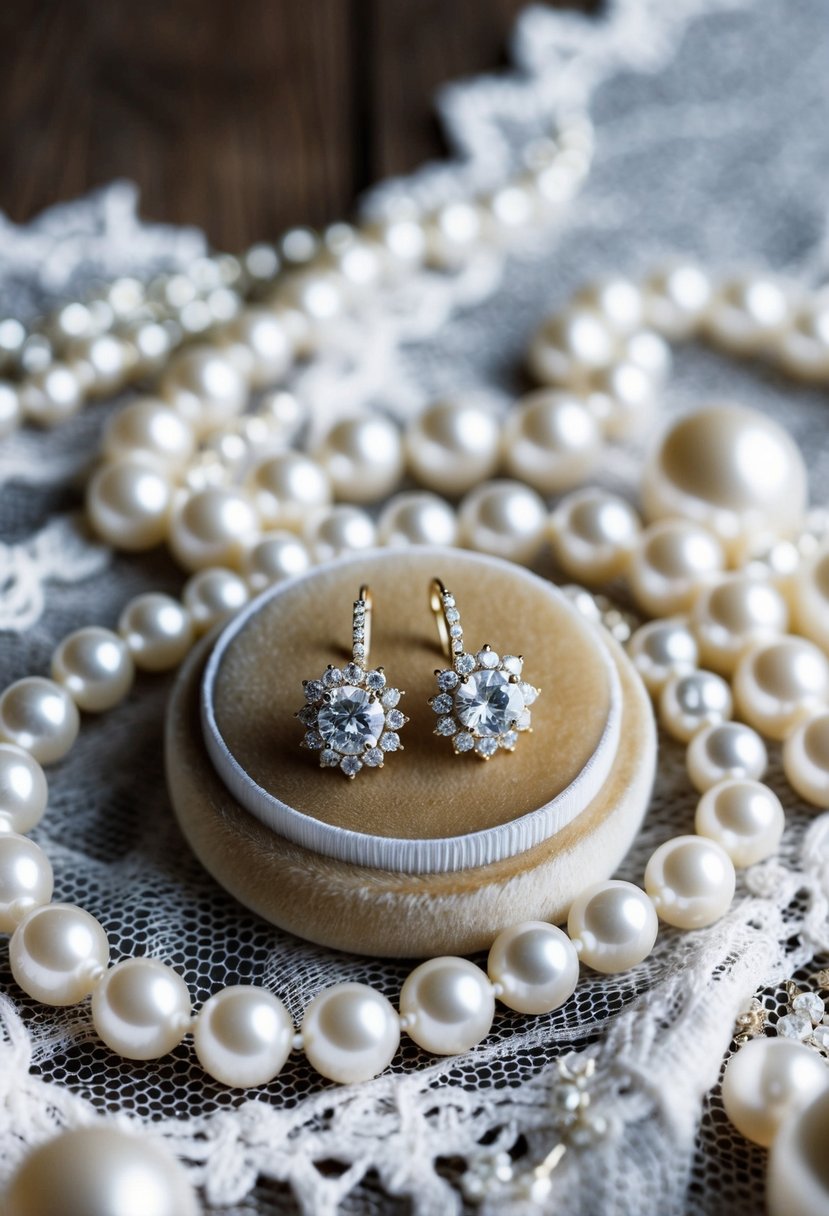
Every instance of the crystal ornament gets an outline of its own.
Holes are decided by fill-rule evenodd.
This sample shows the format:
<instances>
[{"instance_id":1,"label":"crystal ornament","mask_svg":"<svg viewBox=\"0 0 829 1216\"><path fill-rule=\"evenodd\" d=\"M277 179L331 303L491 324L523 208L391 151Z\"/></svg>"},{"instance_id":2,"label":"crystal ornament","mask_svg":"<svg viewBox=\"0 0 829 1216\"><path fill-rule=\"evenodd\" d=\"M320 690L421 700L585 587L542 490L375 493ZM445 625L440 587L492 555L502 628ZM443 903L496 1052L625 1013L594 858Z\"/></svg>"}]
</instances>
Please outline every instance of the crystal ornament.
<instances>
[{"instance_id":1,"label":"crystal ornament","mask_svg":"<svg viewBox=\"0 0 829 1216\"><path fill-rule=\"evenodd\" d=\"M343 685L334 690L318 712L318 731L326 744L345 755L359 755L367 749L375 746L385 724L385 717L382 705L366 690L352 685Z\"/></svg>"},{"instance_id":2,"label":"crystal ornament","mask_svg":"<svg viewBox=\"0 0 829 1216\"><path fill-rule=\"evenodd\" d=\"M479 736L498 736L513 728L524 712L525 702L519 686L511 683L508 675L502 671L485 669L476 672L460 685L455 696L455 712L462 725Z\"/></svg>"}]
</instances>

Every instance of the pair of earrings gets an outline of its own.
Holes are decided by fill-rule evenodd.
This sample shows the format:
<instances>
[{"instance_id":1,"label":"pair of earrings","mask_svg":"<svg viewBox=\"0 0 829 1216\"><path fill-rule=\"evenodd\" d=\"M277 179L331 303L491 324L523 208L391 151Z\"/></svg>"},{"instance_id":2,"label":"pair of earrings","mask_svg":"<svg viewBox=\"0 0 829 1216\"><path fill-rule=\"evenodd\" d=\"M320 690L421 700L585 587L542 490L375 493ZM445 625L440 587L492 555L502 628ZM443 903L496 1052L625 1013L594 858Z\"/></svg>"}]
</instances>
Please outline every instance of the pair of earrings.
<instances>
[{"instance_id":1,"label":"pair of earrings","mask_svg":"<svg viewBox=\"0 0 829 1216\"><path fill-rule=\"evenodd\" d=\"M508 655L501 658L488 644L475 654L466 652L457 602L438 577L431 582L429 597L443 651L452 665L435 671L438 691L428 702L436 717L435 734L450 739L456 754L471 753L487 761L500 750L514 751L520 733L531 730L530 708L540 691L522 679L523 657ZM302 745L319 753L321 768L337 768L352 780L362 768L382 768L387 754L403 750L399 733L409 719L399 708L403 690L389 686L383 667L369 668L372 612L372 598L368 586L362 586L352 611L352 660L341 669L330 664L319 679L303 681L306 705L296 715L307 729Z\"/></svg>"}]
</instances>

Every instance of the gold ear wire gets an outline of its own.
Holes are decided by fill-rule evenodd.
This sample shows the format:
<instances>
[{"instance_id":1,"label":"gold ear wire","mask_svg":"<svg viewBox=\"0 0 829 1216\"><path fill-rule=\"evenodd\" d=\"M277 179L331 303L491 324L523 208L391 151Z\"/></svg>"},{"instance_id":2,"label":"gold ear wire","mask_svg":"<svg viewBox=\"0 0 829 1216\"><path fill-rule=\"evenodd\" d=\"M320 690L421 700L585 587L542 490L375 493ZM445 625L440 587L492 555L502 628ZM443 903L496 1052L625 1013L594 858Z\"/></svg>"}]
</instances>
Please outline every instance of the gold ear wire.
<instances>
[{"instance_id":1,"label":"gold ear wire","mask_svg":"<svg viewBox=\"0 0 829 1216\"><path fill-rule=\"evenodd\" d=\"M447 589L440 578L435 577L430 584L429 593L429 604L434 615L442 650L447 657L451 657L452 653L449 626L445 616L444 597L447 593Z\"/></svg>"},{"instance_id":2,"label":"gold ear wire","mask_svg":"<svg viewBox=\"0 0 829 1216\"><path fill-rule=\"evenodd\" d=\"M364 584L360 586L355 608L360 603L364 604L363 638L364 654L362 662L367 668L370 650L372 626L373 598L369 586Z\"/></svg>"}]
</instances>

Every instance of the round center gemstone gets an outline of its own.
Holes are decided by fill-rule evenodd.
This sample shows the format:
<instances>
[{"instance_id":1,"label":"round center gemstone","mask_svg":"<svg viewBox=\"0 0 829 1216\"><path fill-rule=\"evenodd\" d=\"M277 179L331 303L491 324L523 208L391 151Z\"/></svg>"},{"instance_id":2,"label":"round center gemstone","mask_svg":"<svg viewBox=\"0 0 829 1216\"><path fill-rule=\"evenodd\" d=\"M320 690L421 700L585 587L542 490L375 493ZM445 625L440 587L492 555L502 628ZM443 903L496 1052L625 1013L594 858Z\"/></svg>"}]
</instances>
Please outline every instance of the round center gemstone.
<instances>
[{"instance_id":1,"label":"round center gemstone","mask_svg":"<svg viewBox=\"0 0 829 1216\"><path fill-rule=\"evenodd\" d=\"M342 685L331 690L330 698L320 709L318 715L318 732L328 746L344 754L361 755L367 746L375 747L384 727L384 711L380 702L364 689L348 685Z\"/></svg>"},{"instance_id":2,"label":"round center gemstone","mask_svg":"<svg viewBox=\"0 0 829 1216\"><path fill-rule=\"evenodd\" d=\"M507 674L497 670L485 670L472 673L464 683L460 684L455 695L455 706L457 717L466 728L478 736L491 736L498 735L512 728L524 709L524 701L518 686L511 683Z\"/></svg>"}]
</instances>

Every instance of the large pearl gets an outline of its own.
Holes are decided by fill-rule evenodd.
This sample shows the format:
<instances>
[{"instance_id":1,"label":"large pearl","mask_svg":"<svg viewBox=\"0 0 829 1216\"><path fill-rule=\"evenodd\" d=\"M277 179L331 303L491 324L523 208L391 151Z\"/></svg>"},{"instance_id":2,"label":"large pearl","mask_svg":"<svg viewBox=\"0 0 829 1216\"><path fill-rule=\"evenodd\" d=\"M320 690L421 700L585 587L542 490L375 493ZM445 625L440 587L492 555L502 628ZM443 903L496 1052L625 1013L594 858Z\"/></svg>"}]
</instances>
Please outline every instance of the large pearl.
<instances>
[{"instance_id":1,"label":"large pearl","mask_svg":"<svg viewBox=\"0 0 829 1216\"><path fill-rule=\"evenodd\" d=\"M639 606L652 616L665 616L688 611L701 587L722 569L725 557L715 536L705 529L687 521L672 519L652 524L642 532L632 552L628 572L630 585Z\"/></svg>"},{"instance_id":2,"label":"large pearl","mask_svg":"<svg viewBox=\"0 0 829 1216\"><path fill-rule=\"evenodd\" d=\"M782 740L804 715L824 707L829 699L829 662L821 650L807 640L789 636L756 646L744 655L737 666L733 683L735 699L740 716L761 733L776 740Z\"/></svg>"},{"instance_id":3,"label":"large pearl","mask_svg":"<svg viewBox=\"0 0 829 1216\"><path fill-rule=\"evenodd\" d=\"M588 488L569 495L560 502L550 518L550 534L556 559L568 577L590 585L600 584L618 576L626 570L641 527L637 513L624 499L598 488Z\"/></svg>"},{"instance_id":4,"label":"large pearl","mask_svg":"<svg viewBox=\"0 0 829 1216\"><path fill-rule=\"evenodd\" d=\"M368 1080L381 1072L388 1066L396 1052L400 1041L400 1021L390 1002L380 993L367 985L349 982L336 985L321 992L312 1000L305 1011L300 1032L305 1053L314 1068L326 1078L345 1084Z\"/></svg>"},{"instance_id":5,"label":"large pearl","mask_svg":"<svg viewBox=\"0 0 829 1216\"><path fill-rule=\"evenodd\" d=\"M794 623L796 630L826 650L829 651L829 548L824 546L800 564L793 577L792 584L792 594Z\"/></svg>"},{"instance_id":6,"label":"large pearl","mask_svg":"<svg viewBox=\"0 0 829 1216\"><path fill-rule=\"evenodd\" d=\"M75 369L63 363L54 363L49 367L28 377L20 392L22 410L27 420L38 425L46 427L58 425L76 414L82 405L84 397L81 381Z\"/></svg>"},{"instance_id":7,"label":"large pearl","mask_svg":"<svg viewBox=\"0 0 829 1216\"><path fill-rule=\"evenodd\" d=\"M201 1066L209 1075L223 1084L241 1088L267 1084L281 1071L292 1049L294 1036L293 1023L284 1005L266 989L238 984L221 990L206 1001L194 1024L194 1047Z\"/></svg>"},{"instance_id":8,"label":"large pearl","mask_svg":"<svg viewBox=\"0 0 829 1216\"><path fill-rule=\"evenodd\" d=\"M71 748L78 734L80 722L77 707L67 691L53 681L42 677L33 676L22 678L6 688L0 697L0 740L17 745L30 753L39 764L51 764L63 758Z\"/></svg>"},{"instance_id":9,"label":"large pearl","mask_svg":"<svg viewBox=\"0 0 829 1216\"><path fill-rule=\"evenodd\" d=\"M311 566L311 557L305 544L290 532L277 532L266 536L247 551L243 559L241 570L252 593L257 594L274 583L305 573Z\"/></svg>"},{"instance_id":10,"label":"large pearl","mask_svg":"<svg viewBox=\"0 0 829 1216\"><path fill-rule=\"evenodd\" d=\"M829 1139L829 1091L824 1086L807 1105L786 1117L772 1143L769 1154L766 1196L768 1216L829 1216L829 1156L825 1150Z\"/></svg>"},{"instance_id":11,"label":"large pearl","mask_svg":"<svg viewBox=\"0 0 829 1216\"><path fill-rule=\"evenodd\" d=\"M719 285L715 291L704 319L704 327L711 338L726 350L738 354L762 353L791 326L793 315L793 303L791 292L782 284L768 276L734 277Z\"/></svg>"},{"instance_id":12,"label":"large pearl","mask_svg":"<svg viewBox=\"0 0 829 1216\"><path fill-rule=\"evenodd\" d=\"M767 764L767 752L764 742L757 732L745 724L733 722L724 722L704 727L695 734L688 745L686 764L689 776L694 787L702 793L726 779L758 781L763 777Z\"/></svg>"},{"instance_id":13,"label":"large pearl","mask_svg":"<svg viewBox=\"0 0 829 1216\"><path fill-rule=\"evenodd\" d=\"M829 710L823 710L799 723L785 741L783 751L783 764L786 777L797 794L811 804L821 808L829 809Z\"/></svg>"},{"instance_id":14,"label":"large pearl","mask_svg":"<svg viewBox=\"0 0 829 1216\"><path fill-rule=\"evenodd\" d=\"M360 508L342 505L315 513L309 518L305 530L305 539L315 560L320 563L350 552L361 552L375 547L377 543L376 526L368 514Z\"/></svg>"},{"instance_id":15,"label":"large pearl","mask_svg":"<svg viewBox=\"0 0 829 1216\"><path fill-rule=\"evenodd\" d=\"M582 962L599 972L612 974L627 970L645 959L650 953L655 942L658 928L657 916L650 898L637 886L621 880L608 880L593 884L581 892L572 903L568 917L567 930Z\"/></svg>"},{"instance_id":16,"label":"large pearl","mask_svg":"<svg viewBox=\"0 0 829 1216\"><path fill-rule=\"evenodd\" d=\"M529 921L506 929L497 936L489 952L487 970L492 984L500 986L499 999L511 1009L528 1014L541 1014L554 1010L566 1002L575 990L579 972L579 959L572 942L562 930L545 922Z\"/></svg>"},{"instance_id":17,"label":"large pearl","mask_svg":"<svg viewBox=\"0 0 829 1216\"><path fill-rule=\"evenodd\" d=\"M178 353L168 366L160 385L161 395L200 435L226 423L241 413L246 403L248 393L245 378L228 356L204 346L193 346Z\"/></svg>"},{"instance_id":18,"label":"large pearl","mask_svg":"<svg viewBox=\"0 0 829 1216\"><path fill-rule=\"evenodd\" d=\"M698 646L685 616L670 619L648 622L635 631L628 644L628 654L651 695L658 696L671 676L691 674L698 666Z\"/></svg>"},{"instance_id":19,"label":"large pearl","mask_svg":"<svg viewBox=\"0 0 829 1216\"><path fill-rule=\"evenodd\" d=\"M317 462L300 453L285 451L267 458L252 470L246 483L265 528L285 528L300 531L311 512L331 504L332 494L329 477Z\"/></svg>"},{"instance_id":20,"label":"large pearl","mask_svg":"<svg viewBox=\"0 0 829 1216\"><path fill-rule=\"evenodd\" d=\"M698 803L695 819L695 830L699 834L717 842L728 854L735 866L742 868L766 859L776 852L785 827L785 814L779 799L769 787L757 781L736 778L724 780L707 790Z\"/></svg>"},{"instance_id":21,"label":"large pearl","mask_svg":"<svg viewBox=\"0 0 829 1216\"><path fill-rule=\"evenodd\" d=\"M370 503L388 495L400 480L404 465L402 440L397 425L379 413L341 420L334 424L314 450L313 455L328 475L338 500L357 503Z\"/></svg>"},{"instance_id":22,"label":"large pearl","mask_svg":"<svg viewBox=\"0 0 829 1216\"><path fill-rule=\"evenodd\" d=\"M174 509L170 525L169 542L172 552L181 565L191 571L211 566L238 567L246 548L259 534L259 522L251 500L245 492L238 489L211 486L184 496Z\"/></svg>"},{"instance_id":23,"label":"large pearl","mask_svg":"<svg viewBox=\"0 0 829 1216\"><path fill-rule=\"evenodd\" d=\"M716 534L727 550L729 559L740 561L754 542L767 536L795 529L804 512L807 500L807 474L801 453L784 428L757 411L736 405L711 405L672 422L645 463L640 490L646 517L680 516L704 526Z\"/></svg>"},{"instance_id":24,"label":"large pearl","mask_svg":"<svg viewBox=\"0 0 829 1216\"><path fill-rule=\"evenodd\" d=\"M756 1144L768 1147L782 1126L827 1086L829 1079L825 1062L805 1044L781 1038L762 1037L749 1041L732 1056L726 1067L722 1083L722 1098L727 1116L741 1134Z\"/></svg>"},{"instance_id":25,"label":"large pearl","mask_svg":"<svg viewBox=\"0 0 829 1216\"><path fill-rule=\"evenodd\" d=\"M100 1038L110 1049L128 1059L141 1060L156 1059L172 1051L190 1029L191 1005L188 987L178 974L161 962L148 958L130 958L119 963L106 973L93 992L91 1008L93 1023Z\"/></svg>"},{"instance_id":26,"label":"large pearl","mask_svg":"<svg viewBox=\"0 0 829 1216\"><path fill-rule=\"evenodd\" d=\"M489 1034L494 1015L494 995L491 983L482 971L464 958L438 957L421 964L406 979L400 994L400 1012L405 1021L407 1033L422 1048L436 1055L452 1055L468 1051Z\"/></svg>"},{"instance_id":27,"label":"large pearl","mask_svg":"<svg viewBox=\"0 0 829 1216\"><path fill-rule=\"evenodd\" d=\"M702 664L724 675L731 675L740 656L749 645L785 633L788 626L788 608L780 592L769 581L740 574L731 574L716 583L702 589L692 608L691 621L699 646Z\"/></svg>"},{"instance_id":28,"label":"large pearl","mask_svg":"<svg viewBox=\"0 0 829 1216\"><path fill-rule=\"evenodd\" d=\"M52 1006L66 1006L78 1003L91 992L101 978L109 961L109 946L105 932L97 920L84 910L73 905L59 903L36 908L27 914L15 930L9 944L9 960L14 979L21 989L36 1000Z\"/></svg>"},{"instance_id":29,"label":"large pearl","mask_svg":"<svg viewBox=\"0 0 829 1216\"><path fill-rule=\"evenodd\" d=\"M28 1154L12 1179L4 1198L3 1211L8 1216L139 1216L198 1216L199 1206L186 1174L179 1164L153 1140L145 1136L135 1136L107 1127L95 1125L64 1132Z\"/></svg>"},{"instance_id":30,"label":"large pearl","mask_svg":"<svg viewBox=\"0 0 829 1216\"><path fill-rule=\"evenodd\" d=\"M232 360L242 375L255 390L276 384L290 368L293 357L293 343L286 328L274 313L264 308L253 307L246 309L221 332L221 341L226 353Z\"/></svg>"},{"instance_id":31,"label":"large pearl","mask_svg":"<svg viewBox=\"0 0 829 1216\"><path fill-rule=\"evenodd\" d=\"M147 671L162 671L176 666L185 656L193 641L193 625L189 615L179 602L169 596L159 593L146 593L136 597L127 604L119 619L118 630L125 641L137 667Z\"/></svg>"},{"instance_id":32,"label":"large pearl","mask_svg":"<svg viewBox=\"0 0 829 1216\"><path fill-rule=\"evenodd\" d=\"M522 398L507 416L502 441L505 466L510 475L529 484L543 494L561 493L586 479L597 463L602 447L602 438L599 428L584 402L576 397L553 391L539 391Z\"/></svg>"},{"instance_id":33,"label":"large pearl","mask_svg":"<svg viewBox=\"0 0 829 1216\"><path fill-rule=\"evenodd\" d=\"M723 916L733 901L736 879L734 865L725 850L713 840L701 836L686 835L675 837L657 848L648 861L644 877L645 889L652 900L660 918L668 924L683 929L691 929L708 926Z\"/></svg>"},{"instance_id":34,"label":"large pearl","mask_svg":"<svg viewBox=\"0 0 829 1216\"><path fill-rule=\"evenodd\" d=\"M588 388L592 374L610 366L618 354L618 339L604 317L591 307L576 306L546 321L532 341L528 353L529 368L534 377L543 384L573 388Z\"/></svg>"},{"instance_id":35,"label":"large pearl","mask_svg":"<svg viewBox=\"0 0 829 1216\"><path fill-rule=\"evenodd\" d=\"M683 675L671 676L662 689L659 699L659 715L662 726L672 737L687 744L700 728L729 720L733 709L731 689L726 681L714 673L700 670Z\"/></svg>"},{"instance_id":36,"label":"large pearl","mask_svg":"<svg viewBox=\"0 0 829 1216\"><path fill-rule=\"evenodd\" d=\"M196 447L192 429L182 417L165 402L151 398L144 398L132 402L112 416L104 432L102 451L105 460L111 462L131 457L154 461L173 472L180 471L191 458Z\"/></svg>"},{"instance_id":37,"label":"large pearl","mask_svg":"<svg viewBox=\"0 0 829 1216\"><path fill-rule=\"evenodd\" d=\"M380 543L389 547L427 544L450 547L456 544L458 527L455 512L445 500L431 493L415 491L400 494L391 499L382 510L378 522L378 532Z\"/></svg>"},{"instance_id":38,"label":"large pearl","mask_svg":"<svg viewBox=\"0 0 829 1216\"><path fill-rule=\"evenodd\" d=\"M404 439L408 466L413 476L426 488L452 496L460 496L472 487L492 476L498 464L500 439L499 423L492 411L470 399L457 399L438 402L428 407L408 425Z\"/></svg>"},{"instance_id":39,"label":"large pearl","mask_svg":"<svg viewBox=\"0 0 829 1216\"><path fill-rule=\"evenodd\" d=\"M477 487L466 496L459 508L459 530L462 543L467 547L516 562L529 563L535 557L543 542L547 526L547 512L543 501L535 491L517 482L496 480Z\"/></svg>"},{"instance_id":40,"label":"large pearl","mask_svg":"<svg viewBox=\"0 0 829 1216\"><path fill-rule=\"evenodd\" d=\"M646 280L644 291L644 309L648 322L658 331L673 340L687 338L695 332L707 309L712 296L711 283L704 271L695 264L678 261L656 271Z\"/></svg>"},{"instance_id":41,"label":"large pearl","mask_svg":"<svg viewBox=\"0 0 829 1216\"><path fill-rule=\"evenodd\" d=\"M145 459L130 458L103 465L90 480L86 501L88 515L93 529L106 542L116 548L128 551L142 551L153 547L165 539L168 531L172 489L166 469Z\"/></svg>"},{"instance_id":42,"label":"large pearl","mask_svg":"<svg viewBox=\"0 0 829 1216\"><path fill-rule=\"evenodd\" d=\"M129 693L134 677L134 664L128 648L122 638L108 629L92 626L79 629L63 639L54 652L51 665L52 678L68 691L78 708L86 712L103 712L117 705Z\"/></svg>"},{"instance_id":43,"label":"large pearl","mask_svg":"<svg viewBox=\"0 0 829 1216\"><path fill-rule=\"evenodd\" d=\"M50 862L41 849L32 841L23 836L4 832L0 837L0 932L13 932L24 916L35 907L46 904L51 900L53 887L53 874Z\"/></svg>"},{"instance_id":44,"label":"large pearl","mask_svg":"<svg viewBox=\"0 0 829 1216\"><path fill-rule=\"evenodd\" d=\"M249 598L248 586L244 579L232 571L219 567L212 567L197 572L186 582L182 595L182 602L189 615L197 635L205 633L218 623L227 620L246 604Z\"/></svg>"},{"instance_id":45,"label":"large pearl","mask_svg":"<svg viewBox=\"0 0 829 1216\"><path fill-rule=\"evenodd\" d=\"M27 833L40 822L47 805L48 793L46 778L40 765L30 753L8 743L0 743L0 840L4 832Z\"/></svg>"}]
</instances>

